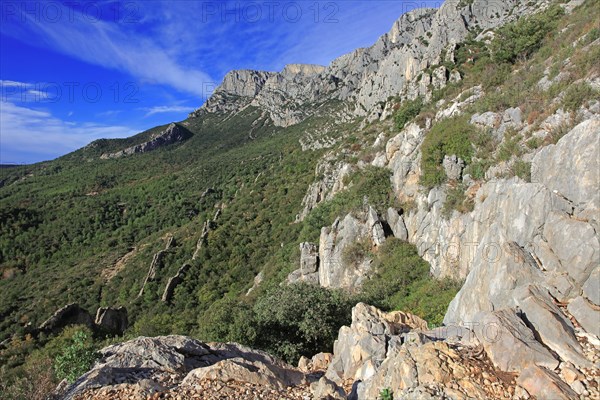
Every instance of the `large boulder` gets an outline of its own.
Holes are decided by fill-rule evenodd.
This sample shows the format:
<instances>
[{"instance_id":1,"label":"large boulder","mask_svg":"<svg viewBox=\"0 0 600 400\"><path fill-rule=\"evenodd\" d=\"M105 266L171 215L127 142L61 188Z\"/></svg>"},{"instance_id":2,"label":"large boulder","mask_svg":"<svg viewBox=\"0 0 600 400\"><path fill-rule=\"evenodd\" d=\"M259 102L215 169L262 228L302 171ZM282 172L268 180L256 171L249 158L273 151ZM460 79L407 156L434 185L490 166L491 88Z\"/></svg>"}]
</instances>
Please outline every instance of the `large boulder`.
<instances>
[{"instance_id":1,"label":"large boulder","mask_svg":"<svg viewBox=\"0 0 600 400\"><path fill-rule=\"evenodd\" d=\"M576 337L574 332L574 328L571 322L567 317L552 300L547 290L537 285L526 285L515 292L516 302L522 311L524 318L536 332L542 343L556 353L564 360L569 361L576 365L587 367L591 367L591 362L583 355L583 350Z\"/></svg>"},{"instance_id":2,"label":"large boulder","mask_svg":"<svg viewBox=\"0 0 600 400\"><path fill-rule=\"evenodd\" d=\"M93 327L93 321L92 317L88 311L82 308L77 303L71 303L59 309L39 326L37 330L47 334L60 332L65 327L69 325L85 325L89 327Z\"/></svg>"},{"instance_id":3,"label":"large boulder","mask_svg":"<svg viewBox=\"0 0 600 400\"><path fill-rule=\"evenodd\" d=\"M504 309L492 312L480 312L475 316L474 331L477 337L495 366L505 372L519 372L531 365L538 365L553 369L557 367L559 362L543 345L536 340L534 334L525 324L513 309Z\"/></svg>"},{"instance_id":4,"label":"large boulder","mask_svg":"<svg viewBox=\"0 0 600 400\"><path fill-rule=\"evenodd\" d=\"M334 356L326 374L328 378L338 383L342 383L348 380L356 381L370 378L386 357L390 338L395 335L399 335L415 329L427 330L427 322L412 314L401 312L384 313L376 308L359 302L352 310L352 323L350 327L345 326L340 329L338 337L334 344Z\"/></svg>"},{"instance_id":5,"label":"large boulder","mask_svg":"<svg viewBox=\"0 0 600 400\"><path fill-rule=\"evenodd\" d=\"M524 370L520 375L517 381L522 387L526 389L528 393L534 396L538 399L567 400L576 399L580 397L564 382L560 378L556 373L545 368L533 365Z\"/></svg>"},{"instance_id":6,"label":"large boulder","mask_svg":"<svg viewBox=\"0 0 600 400\"><path fill-rule=\"evenodd\" d=\"M316 379L263 352L232 343L224 344L215 343L207 344L187 337L174 335L150 338L142 337L130 341L109 346L99 351L100 358L93 368L68 387L62 395L63 400L71 400L86 392L101 388L117 391L125 384L130 392L147 392L145 388L160 388L162 392L168 387L172 391L185 394L191 390L201 390L212 382L219 382L223 386L236 382L240 382L251 387L266 388L273 390L286 390L291 387L307 384Z\"/></svg>"}]
</instances>

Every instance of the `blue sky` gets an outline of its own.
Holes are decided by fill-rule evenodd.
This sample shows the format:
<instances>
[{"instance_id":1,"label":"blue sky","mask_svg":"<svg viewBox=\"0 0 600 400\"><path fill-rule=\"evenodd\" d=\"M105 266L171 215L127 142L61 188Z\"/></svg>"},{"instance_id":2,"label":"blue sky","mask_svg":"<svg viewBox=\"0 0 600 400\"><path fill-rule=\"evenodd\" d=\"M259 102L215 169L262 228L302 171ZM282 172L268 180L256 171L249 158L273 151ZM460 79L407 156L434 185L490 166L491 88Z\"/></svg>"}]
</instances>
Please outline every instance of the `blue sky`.
<instances>
[{"instance_id":1,"label":"blue sky","mask_svg":"<svg viewBox=\"0 0 600 400\"><path fill-rule=\"evenodd\" d=\"M185 0L163 1L52 1L1 0L0 5L0 163L28 163L51 159L77 149L98 138L126 137L157 125L185 119L189 112L199 107L230 69L255 69L277 71L290 63L310 63L327 65L335 58L356 48L372 45L379 36L388 31L401 14L418 6L439 6L435 1L191 1Z\"/></svg>"}]
</instances>

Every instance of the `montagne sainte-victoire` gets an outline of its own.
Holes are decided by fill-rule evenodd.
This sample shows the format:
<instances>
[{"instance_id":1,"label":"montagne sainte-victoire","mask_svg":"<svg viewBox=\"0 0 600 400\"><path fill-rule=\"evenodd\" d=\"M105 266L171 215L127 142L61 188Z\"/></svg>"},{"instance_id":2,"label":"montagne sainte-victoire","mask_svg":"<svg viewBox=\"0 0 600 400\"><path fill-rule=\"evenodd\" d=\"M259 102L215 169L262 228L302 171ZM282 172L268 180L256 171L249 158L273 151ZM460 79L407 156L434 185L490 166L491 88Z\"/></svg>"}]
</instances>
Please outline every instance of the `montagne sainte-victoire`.
<instances>
[{"instance_id":1,"label":"montagne sainte-victoire","mask_svg":"<svg viewBox=\"0 0 600 400\"><path fill-rule=\"evenodd\" d=\"M401 16L377 42L336 59L328 66L293 64L278 72L239 70L229 72L208 100L186 119L154 128L127 139L102 139L52 161L0 169L0 398L5 399L452 399L600 399L600 0L446 0L439 9L415 9Z\"/></svg>"}]
</instances>

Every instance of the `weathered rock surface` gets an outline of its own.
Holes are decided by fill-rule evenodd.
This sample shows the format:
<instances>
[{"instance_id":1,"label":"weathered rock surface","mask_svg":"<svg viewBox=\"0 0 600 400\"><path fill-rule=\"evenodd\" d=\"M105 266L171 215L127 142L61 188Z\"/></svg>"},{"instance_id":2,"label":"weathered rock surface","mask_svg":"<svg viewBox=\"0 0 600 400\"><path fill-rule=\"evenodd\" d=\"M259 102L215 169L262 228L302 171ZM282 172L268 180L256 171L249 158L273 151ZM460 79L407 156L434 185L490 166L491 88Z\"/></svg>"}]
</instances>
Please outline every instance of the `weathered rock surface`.
<instances>
[{"instance_id":1,"label":"weathered rock surface","mask_svg":"<svg viewBox=\"0 0 600 400\"><path fill-rule=\"evenodd\" d=\"M93 325L93 321L92 317L88 311L82 308L77 303L71 303L59 309L50 317L46 320L38 327L38 331L46 333L57 333L65 327L72 324L91 326Z\"/></svg>"},{"instance_id":2,"label":"weathered rock surface","mask_svg":"<svg viewBox=\"0 0 600 400\"><path fill-rule=\"evenodd\" d=\"M125 307L112 308L108 307L100 307L97 311L94 323L98 328L108 333L115 335L122 335L128 327L128 314Z\"/></svg>"},{"instance_id":3,"label":"weathered rock surface","mask_svg":"<svg viewBox=\"0 0 600 400\"><path fill-rule=\"evenodd\" d=\"M128 325L127 311L125 307L112 308L110 307L102 307L98 308L95 320L88 311L82 308L76 303L71 303L59 309L36 329L34 331L35 334L39 333L54 334L58 333L64 328L70 325L84 325L96 331L101 334L121 334L127 329Z\"/></svg>"},{"instance_id":4,"label":"weathered rock surface","mask_svg":"<svg viewBox=\"0 0 600 400\"><path fill-rule=\"evenodd\" d=\"M600 307L595 307L580 296L570 302L567 308L568 310L582 327L588 332L593 334L600 338Z\"/></svg>"},{"instance_id":5,"label":"weathered rock surface","mask_svg":"<svg viewBox=\"0 0 600 400\"><path fill-rule=\"evenodd\" d=\"M350 114L373 120L385 116L385 104L388 98L399 95L404 99L430 95L430 87L440 89L449 81L460 81L460 72L448 70L442 65L442 53L446 52L446 59L452 59L456 44L462 41L475 27L485 30L499 26L543 7L545 2L525 3L512 0L490 4L489 0L476 0L469 5L458 0L445 1L439 9L426 8L413 10L401 16L394 24L390 31L378 39L373 46L356 50L333 61L328 67L295 64L286 66L280 73L243 70L230 72L206 103L190 116L198 116L206 112L236 112L250 105L257 106L268 112L274 124L280 126L296 124L315 112L319 104L329 99L342 100L355 105ZM431 74L423 71L432 66L436 67ZM490 6L494 11L494 18L490 18Z\"/></svg>"},{"instance_id":6,"label":"weathered rock surface","mask_svg":"<svg viewBox=\"0 0 600 400\"><path fill-rule=\"evenodd\" d=\"M105 159L119 158L125 156L149 152L158 148L187 140L192 134L185 128L172 122L166 129L158 134L152 136L147 142L127 148L118 152L102 154L100 158Z\"/></svg>"},{"instance_id":7,"label":"weathered rock surface","mask_svg":"<svg viewBox=\"0 0 600 400\"><path fill-rule=\"evenodd\" d=\"M335 161L330 157L326 157L318 163L315 169L315 176L320 178L311 184L307 190L302 202L302 210L295 220L298 222L303 221L313 208L323 201L330 200L339 192L345 188L344 179L353 171L353 167L348 163L341 161Z\"/></svg>"},{"instance_id":8,"label":"weathered rock surface","mask_svg":"<svg viewBox=\"0 0 600 400\"><path fill-rule=\"evenodd\" d=\"M354 252L350 247L359 245L363 247L375 248L383 244L386 238L384 227L385 221L380 218L375 209L367 205L363 211L352 214L348 214L342 219L338 218L331 226L322 228L318 252L316 245L309 243L301 243L301 268L292 272L288 277L287 282L292 283L302 281L315 284L329 288L341 288L351 290L357 290L367 278L371 268L371 259L361 251Z\"/></svg>"},{"instance_id":9,"label":"weathered rock surface","mask_svg":"<svg viewBox=\"0 0 600 400\"><path fill-rule=\"evenodd\" d=\"M505 309L492 312L481 312L475 316L474 332L495 366L505 372L520 372L526 367L533 364L553 369L557 367L559 363L546 348L535 339L534 333L528 328L520 317L512 309Z\"/></svg>"},{"instance_id":10,"label":"weathered rock surface","mask_svg":"<svg viewBox=\"0 0 600 400\"><path fill-rule=\"evenodd\" d=\"M578 396L567 384L562 381L558 375L551 371L542 367L532 366L523 371L518 379L518 383L527 390L528 393L539 399L547 399L566 400L579 398Z\"/></svg>"},{"instance_id":11,"label":"weathered rock surface","mask_svg":"<svg viewBox=\"0 0 600 400\"><path fill-rule=\"evenodd\" d=\"M98 388L121 390L123 384L142 392L145 387L151 387L156 391L169 393L187 391L191 392L212 382L220 382L222 387L243 383L254 387L285 391L311 383L307 375L265 353L234 344L207 344L182 336L165 336L152 338L141 337L130 341L106 347L100 351L101 357L92 370L82 376L62 394L62 400L84 398L86 393L92 393Z\"/></svg>"},{"instance_id":12,"label":"weathered rock surface","mask_svg":"<svg viewBox=\"0 0 600 400\"><path fill-rule=\"evenodd\" d=\"M352 325L348 327L342 327L334 346L334 356L326 374L329 379L340 384L348 380L354 381L365 380L371 377L386 357L390 337L404 333L416 328L427 330L427 323L420 318L411 314L400 312L384 313L374 307L359 303L352 309Z\"/></svg>"}]
</instances>

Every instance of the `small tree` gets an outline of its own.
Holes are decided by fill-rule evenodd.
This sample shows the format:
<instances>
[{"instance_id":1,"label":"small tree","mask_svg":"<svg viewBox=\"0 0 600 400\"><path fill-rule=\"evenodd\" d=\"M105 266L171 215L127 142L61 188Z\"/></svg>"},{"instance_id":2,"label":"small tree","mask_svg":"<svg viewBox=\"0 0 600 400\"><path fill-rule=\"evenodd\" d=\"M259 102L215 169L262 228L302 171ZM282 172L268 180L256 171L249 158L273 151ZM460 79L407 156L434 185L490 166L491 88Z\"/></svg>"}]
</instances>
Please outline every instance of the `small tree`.
<instances>
[{"instance_id":1,"label":"small tree","mask_svg":"<svg viewBox=\"0 0 600 400\"><path fill-rule=\"evenodd\" d=\"M71 338L72 343L68 345L63 349L62 353L57 356L54 361L54 367L57 378L62 379L66 379L69 383L73 383L76 379L90 369L97 357L89 337L84 331L76 331Z\"/></svg>"}]
</instances>

